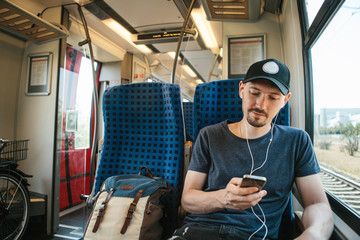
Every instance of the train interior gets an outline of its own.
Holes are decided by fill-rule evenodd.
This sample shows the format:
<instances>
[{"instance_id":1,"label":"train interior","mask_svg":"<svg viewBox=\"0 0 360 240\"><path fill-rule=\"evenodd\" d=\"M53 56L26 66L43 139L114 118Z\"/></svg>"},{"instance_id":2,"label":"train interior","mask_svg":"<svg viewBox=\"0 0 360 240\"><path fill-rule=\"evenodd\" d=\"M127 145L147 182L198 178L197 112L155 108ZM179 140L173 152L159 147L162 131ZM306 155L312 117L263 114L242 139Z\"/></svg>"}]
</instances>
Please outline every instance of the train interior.
<instances>
[{"instance_id":1,"label":"train interior","mask_svg":"<svg viewBox=\"0 0 360 240\"><path fill-rule=\"evenodd\" d=\"M310 95L318 90L309 86L312 72L316 67L311 68L311 50L336 14L346 10L351 11L343 24L359 23L359 3L355 1L249 0L81 0L0 0L0 119L0 138L14 140L29 139L26 159L17 163L19 170L33 177L27 177L31 197L29 223L23 239L81 239L91 210L85 198L100 187L93 185L100 161L104 148L104 137L111 124L106 125L106 90L118 86L143 86L136 90L131 90L124 101L127 105L134 96L145 96L148 84L177 84L179 93L179 114L177 122L182 122L179 145L189 146L196 138L196 115L200 110L194 108L195 99L202 85L229 79L242 79L251 63L264 58L273 58L284 62L291 71L291 99L287 107L287 125L307 130L311 138L315 137L320 161L330 146L329 140L321 141L321 128L314 127L314 122L321 126L321 118L307 111L312 108ZM325 161L322 165L322 180L333 211L335 225L332 239L360 239L360 189L359 156L356 148L351 154L352 173L346 173L344 162L338 168ZM189 147L185 147L185 151L181 150L182 161L176 165L178 181L182 181L188 163ZM131 123L124 131L136 131L136 123L130 112L115 121ZM301 200L295 188L292 195L293 211L299 214L302 210ZM352 140L346 132L333 137L338 142ZM358 31L348 30L348 38L360 39ZM351 107L347 116L358 116L360 108ZM148 111L152 118L162 114L146 110L146 103L142 103L142 113ZM327 109L327 113L339 117L342 112ZM341 155L348 152L347 146L340 145ZM162 128L154 125L150 125L158 135ZM181 186L177 186L177 200L181 191ZM149 151L155 151L160 141ZM158 140L151 139L149 146ZM226 114L225 119L233 117Z\"/></svg>"}]
</instances>

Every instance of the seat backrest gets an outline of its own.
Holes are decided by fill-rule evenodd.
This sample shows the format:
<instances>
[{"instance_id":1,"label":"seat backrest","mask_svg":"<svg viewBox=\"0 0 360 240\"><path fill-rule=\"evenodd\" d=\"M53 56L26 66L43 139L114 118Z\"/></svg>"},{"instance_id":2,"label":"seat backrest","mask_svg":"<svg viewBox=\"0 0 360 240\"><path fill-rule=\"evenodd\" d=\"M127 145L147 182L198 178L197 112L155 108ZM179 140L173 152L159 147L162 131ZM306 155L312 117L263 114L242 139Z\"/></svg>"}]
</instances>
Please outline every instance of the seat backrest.
<instances>
[{"instance_id":1,"label":"seat backrest","mask_svg":"<svg viewBox=\"0 0 360 240\"><path fill-rule=\"evenodd\" d=\"M243 79L231 79L229 80L224 80L205 83L197 85L194 97L194 140L196 140L199 131L204 127L218 123L228 119L235 122L239 121L243 118L242 105L242 100L239 96L239 82ZM294 218L292 208L291 194L288 198L288 203L283 215L279 231L279 239L289 239L292 234L292 222ZM289 103L287 103L280 111L276 120L276 124L290 126L289 107Z\"/></svg>"},{"instance_id":2,"label":"seat backrest","mask_svg":"<svg viewBox=\"0 0 360 240\"><path fill-rule=\"evenodd\" d=\"M136 83L124 85L116 86L106 90L103 97L104 139L102 154L95 179L95 194L98 192L103 182L109 177L114 175L131 174L137 174L141 166L147 166L152 172L154 176L161 177L167 180L171 187L171 192L169 198L172 211L170 218L176 222L177 216L177 207L179 206L182 189L183 167L184 131L181 104L180 88L177 84L161 83Z\"/></svg>"},{"instance_id":3,"label":"seat backrest","mask_svg":"<svg viewBox=\"0 0 360 240\"><path fill-rule=\"evenodd\" d=\"M227 119L231 120L235 122L241 120L243 116L242 107L242 100L239 96L239 82L243 79L232 79L228 80L215 81L197 85L195 92L194 99L194 139L195 141L201 128L218 123ZM280 111L275 124L284 125L290 125L289 110L288 102Z\"/></svg>"},{"instance_id":4,"label":"seat backrest","mask_svg":"<svg viewBox=\"0 0 360 240\"><path fill-rule=\"evenodd\" d=\"M186 140L189 141L193 141L193 118L194 110L193 106L194 106L193 102L183 102L183 110L184 114L185 126L187 138Z\"/></svg>"}]
</instances>

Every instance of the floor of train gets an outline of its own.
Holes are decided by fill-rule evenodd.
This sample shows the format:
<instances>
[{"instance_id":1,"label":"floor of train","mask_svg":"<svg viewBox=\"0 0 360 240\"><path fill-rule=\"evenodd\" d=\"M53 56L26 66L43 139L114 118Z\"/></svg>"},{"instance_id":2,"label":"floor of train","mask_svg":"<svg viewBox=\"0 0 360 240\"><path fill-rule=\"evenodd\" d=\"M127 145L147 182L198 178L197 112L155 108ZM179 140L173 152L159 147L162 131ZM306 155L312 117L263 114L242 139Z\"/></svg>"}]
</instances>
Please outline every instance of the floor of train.
<instances>
[{"instance_id":1,"label":"floor of train","mask_svg":"<svg viewBox=\"0 0 360 240\"><path fill-rule=\"evenodd\" d=\"M59 229L54 235L50 236L45 234L26 232L22 240L33 240L37 239L42 240L62 240L69 239L78 240L82 238L87 219L87 208L82 206L77 206L71 209L66 210L60 213L59 225Z\"/></svg>"}]
</instances>

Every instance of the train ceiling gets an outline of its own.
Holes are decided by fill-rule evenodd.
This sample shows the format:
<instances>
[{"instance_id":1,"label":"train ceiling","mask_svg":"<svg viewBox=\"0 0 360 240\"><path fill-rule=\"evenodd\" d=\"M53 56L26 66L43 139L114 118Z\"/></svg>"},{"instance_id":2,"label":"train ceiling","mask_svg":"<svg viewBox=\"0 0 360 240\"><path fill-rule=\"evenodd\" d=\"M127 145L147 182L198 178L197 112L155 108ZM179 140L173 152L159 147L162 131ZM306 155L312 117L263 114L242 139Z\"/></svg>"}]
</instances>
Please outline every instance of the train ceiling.
<instances>
[{"instance_id":1,"label":"train ceiling","mask_svg":"<svg viewBox=\"0 0 360 240\"><path fill-rule=\"evenodd\" d=\"M144 53L139 44L144 45L149 49L151 53L159 56L156 62L165 65L167 69L171 69L173 64L173 60L159 55L175 51L177 44L177 37L168 38L162 41L145 40L141 42L137 42L133 38L142 34L157 33L175 31L179 32L182 26L190 4L192 0L80 0L38 0L45 8L55 6L61 4L78 3L83 6L83 9L88 26L99 36L109 40L113 44L119 46L124 50L142 58ZM210 21L210 25L216 39L217 46L215 50L206 46L207 41L201 39L198 28L190 19L187 29L194 29L196 26L197 32L195 35L188 34L181 46L181 59L185 62L193 69L201 80L208 81L211 67L213 65L215 57L222 45L222 21L256 21L262 15L263 11L278 13L282 0L199 0L195 2L193 12L197 10L201 7ZM116 34L112 26L110 26L108 21L112 21L111 24L117 24L122 26L131 35L132 41ZM80 19L76 7L67 7L73 19ZM220 57L215 64L214 71L215 75L221 76ZM73 31L82 32L79 23L77 29L73 29ZM77 24L72 24L73 28ZM110 56L108 61L112 61Z\"/></svg>"},{"instance_id":2,"label":"train ceiling","mask_svg":"<svg viewBox=\"0 0 360 240\"><path fill-rule=\"evenodd\" d=\"M94 0L83 4L88 11L102 21L110 17L115 20L128 30L132 35L172 31L180 31L192 0L110 0ZM208 19L213 20L210 25L215 37L219 50L222 46L222 21L256 21L260 18L264 11L275 13L279 12L282 0L197 0L194 5L194 9L198 9L202 5ZM211 66L215 57L216 51L208 49L199 34L194 37L189 36L189 38L185 39L181 47L182 55L200 74L202 80L208 80ZM176 50L177 42L177 38L173 38L173 41L154 42L154 41L143 42L154 52L161 53L171 52ZM195 28L191 19L187 28ZM215 74L221 74L216 69L221 59L220 57L215 69ZM131 52L138 51L134 48ZM108 33L99 31L105 35Z\"/></svg>"}]
</instances>

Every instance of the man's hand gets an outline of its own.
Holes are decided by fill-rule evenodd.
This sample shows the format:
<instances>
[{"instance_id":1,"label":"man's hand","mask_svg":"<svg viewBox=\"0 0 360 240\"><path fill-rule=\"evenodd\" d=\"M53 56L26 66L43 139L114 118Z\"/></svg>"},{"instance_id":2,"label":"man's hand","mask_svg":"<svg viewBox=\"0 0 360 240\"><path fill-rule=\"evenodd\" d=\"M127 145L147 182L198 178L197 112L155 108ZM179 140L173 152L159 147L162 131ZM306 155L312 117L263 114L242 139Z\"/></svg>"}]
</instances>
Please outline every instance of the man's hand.
<instances>
[{"instance_id":1,"label":"man's hand","mask_svg":"<svg viewBox=\"0 0 360 240\"><path fill-rule=\"evenodd\" d=\"M225 208L237 210L243 210L251 207L256 205L267 193L264 189L258 192L259 189L256 187L245 187L247 188L240 187L242 180L242 178L232 178L224 190L223 203Z\"/></svg>"},{"instance_id":2,"label":"man's hand","mask_svg":"<svg viewBox=\"0 0 360 240\"><path fill-rule=\"evenodd\" d=\"M198 214L206 214L225 209L243 210L256 205L267 193L265 190L259 191L257 187L248 187L244 188L240 186L243 178L232 178L227 185L226 188L210 192L205 192L202 190L207 178L207 174L193 171L188 171L185 182L182 198L182 206L186 212Z\"/></svg>"}]
</instances>

